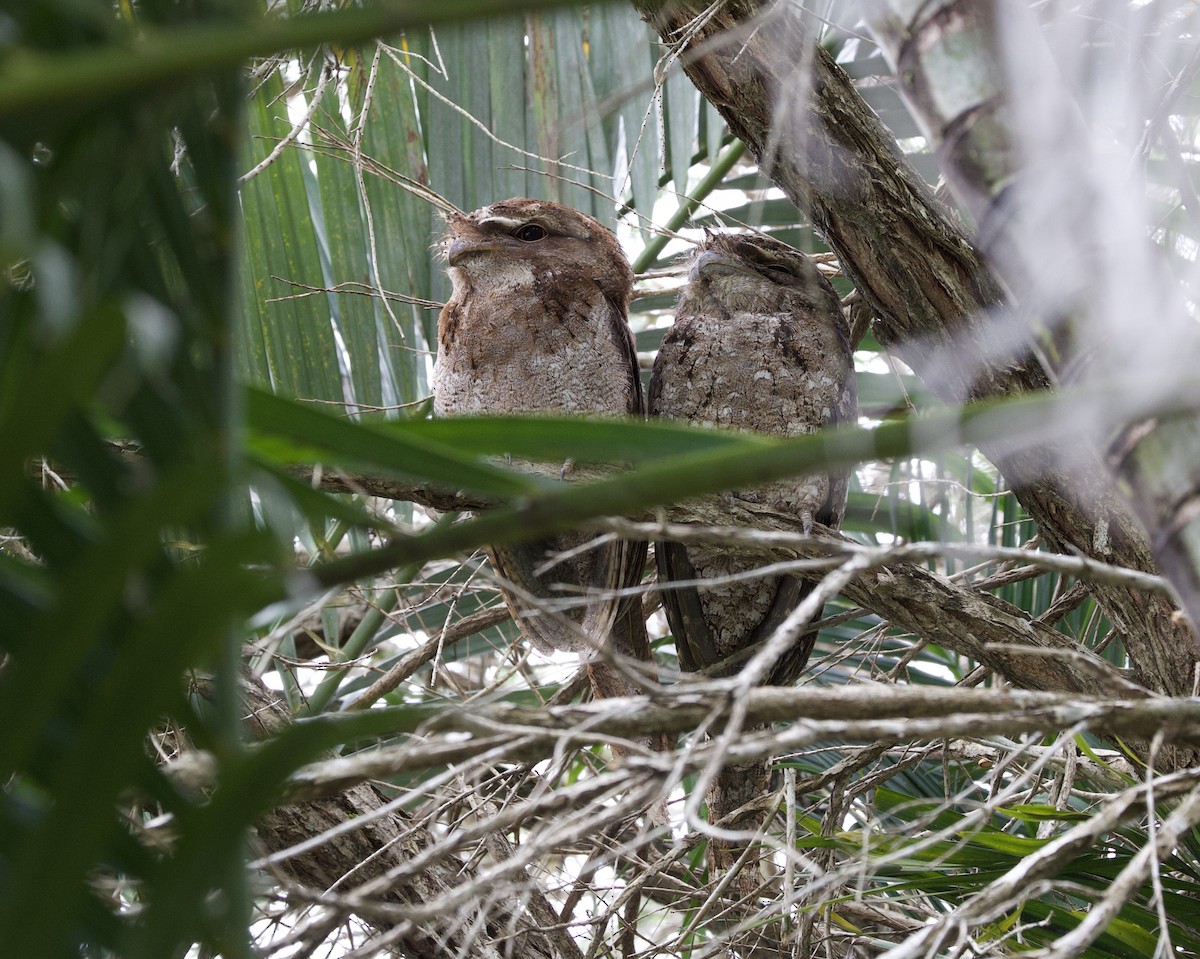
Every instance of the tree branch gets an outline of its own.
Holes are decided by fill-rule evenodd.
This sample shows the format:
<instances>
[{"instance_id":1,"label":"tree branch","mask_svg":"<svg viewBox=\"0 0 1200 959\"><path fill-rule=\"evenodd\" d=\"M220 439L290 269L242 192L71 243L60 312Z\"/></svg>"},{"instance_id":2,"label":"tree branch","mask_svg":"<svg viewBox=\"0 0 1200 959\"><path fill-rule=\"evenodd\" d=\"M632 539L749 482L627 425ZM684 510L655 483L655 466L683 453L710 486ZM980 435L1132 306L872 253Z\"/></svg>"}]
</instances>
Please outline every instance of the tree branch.
<instances>
[{"instance_id":1,"label":"tree branch","mask_svg":"<svg viewBox=\"0 0 1200 959\"><path fill-rule=\"evenodd\" d=\"M1002 289L960 227L946 213L898 151L894 140L826 51L814 43L789 5L750 0L708 8L701 0L634 0L634 5L668 44L679 49L684 70L784 193L812 219L878 317L875 330L881 342L904 359L939 396L949 401L1002 396L1047 388L1049 378L1028 353L1015 352L1010 333L996 317L1005 307ZM1052 549L1147 572L1157 571L1144 532L1114 490L1105 467L1089 444L1026 447L1015 451L995 442L984 450L1002 470ZM1198 649L1193 631L1167 598L1097 581L1092 592L1124 638L1139 681L1149 688L1177 695L1190 695Z\"/></svg>"},{"instance_id":2,"label":"tree branch","mask_svg":"<svg viewBox=\"0 0 1200 959\"><path fill-rule=\"evenodd\" d=\"M1022 109L1030 110L1031 94L1011 91L1012 67L1005 62L1005 49L1020 49L1020 72L1034 78L1054 76L1053 61L1034 16L1002 4L957 2L919 11L900 3L877 5L868 23L896 73L897 82L955 191L976 221L987 226L988 257L1031 313L1040 314L1060 294L1043 277L1061 278L1043 262L1047 246L1037 241L1049 218L1065 221L1061 230L1081 237L1102 220L1089 220L1075 211L1105 209L1105 200L1088 178L1075 175L1081 164L1087 168L1091 139L1076 104L1055 83L1037 83L1038 116L1055 118L1059 129L1052 146L1037 136L1026 137L1018 118ZM1200 419L1193 412L1144 420L1126 428L1110 450L1110 460L1149 530L1156 556L1194 620L1200 622L1200 510L1195 509L1197 474L1187 467L1200 447ZM1095 338L1108 336L1102 315L1112 294L1106 289L1098 302L1084 298L1069 312L1060 306L1028 324L1039 340L1040 353L1061 382L1092 378L1103 382L1127 364L1169 382L1171 369L1150 366L1123 352L1119 368L1111 355L1096 361ZM1154 339L1172 343L1172 349L1186 356L1196 352L1198 334L1184 302L1168 300L1155 314ZM1151 254L1141 264L1141 284L1168 291L1176 284L1164 264ZM1101 277L1110 267L1097 247L1080 241L1071 255L1084 259L1090 276ZM1060 180L1044 183L1067 144L1074 152L1061 160ZM952 86L958 92L952 103L937 92Z\"/></svg>"},{"instance_id":3,"label":"tree branch","mask_svg":"<svg viewBox=\"0 0 1200 959\"><path fill-rule=\"evenodd\" d=\"M475 905L484 911L471 917L467 906L458 914L428 915L423 904L447 900L474 871L472 866L449 855L401 881L378 883L379 879L408 863L438 841L421 822L398 805L387 801L365 778L323 792L311 791L308 799L274 807L256 824L257 837L267 851L278 852L305 843L304 851L273 864L302 886L322 891L371 889L372 900L412 911L401 918L373 917L374 924L404 949L404 954L422 959L439 959L446 955L469 955L477 959L498 959L509 954L506 945L515 938L519 954L544 959L578 959L578 951L567 948L554 928L545 928L532 911L542 894L535 888L523 889L523 898L479 898ZM250 739L258 741L279 732L292 721L287 705L254 679L243 683L243 702ZM216 785L205 772L204 754L191 749L166 767L178 770L186 789L206 789ZM208 679L196 678L193 690L204 699L214 694ZM338 896L320 896L321 903L329 906ZM345 918L335 911L330 930Z\"/></svg>"},{"instance_id":4,"label":"tree branch","mask_svg":"<svg viewBox=\"0 0 1200 959\"><path fill-rule=\"evenodd\" d=\"M842 590L848 599L892 622L896 627L976 660L1022 688L1079 692L1085 695L1127 696L1139 692L1116 668L1062 634L1000 599L956 583L905 559L902 551L886 557ZM801 525L793 518L736 498L712 497L693 501L629 520L608 520L594 526L624 533L633 538L696 538L719 542L774 560L819 559L862 546L834 531L820 530L820 537L803 537ZM1023 562L1039 562L1096 581L1115 581L1132 594L1143 595L1147 589L1163 590L1161 579L1139 570L1121 571L1090 559L1022 551ZM320 479L323 485L332 480L334 488L372 488L379 495L431 505L453 501L458 509L479 508L490 504L462 496L355 475ZM938 544L921 544L922 551L938 551Z\"/></svg>"},{"instance_id":5,"label":"tree branch","mask_svg":"<svg viewBox=\"0 0 1200 959\"><path fill-rule=\"evenodd\" d=\"M760 761L824 741L900 743L1022 734L1084 727L1111 737L1148 741L1160 733L1166 743L1193 748L1200 746L1200 701L1165 698L1117 699L1015 690L921 687L865 684L851 687L756 688L746 696L745 725L791 724L757 733L746 733L739 742L722 748L711 742L694 745L682 756L660 754L647 749L631 749L630 767L662 774L699 771L718 754L728 763ZM337 795L367 781L488 757L489 761L537 762L562 749L616 739L631 743L654 733L683 734L725 719L732 707L728 694L737 678L673 687L650 701L613 698L582 705L531 707L497 703L436 711L419 740L311 763L292 774L279 801L293 804ZM205 784L212 771L201 754L189 753L167 765L168 774L194 788ZM269 842L268 849L287 848Z\"/></svg>"}]
</instances>

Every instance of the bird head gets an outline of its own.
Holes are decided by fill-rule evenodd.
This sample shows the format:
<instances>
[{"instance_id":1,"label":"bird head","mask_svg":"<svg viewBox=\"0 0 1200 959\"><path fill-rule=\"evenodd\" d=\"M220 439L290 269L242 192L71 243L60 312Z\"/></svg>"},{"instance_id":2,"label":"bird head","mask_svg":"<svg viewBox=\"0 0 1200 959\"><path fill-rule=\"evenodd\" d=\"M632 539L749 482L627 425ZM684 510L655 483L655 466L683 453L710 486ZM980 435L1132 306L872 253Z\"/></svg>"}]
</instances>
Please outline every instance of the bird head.
<instances>
[{"instance_id":1,"label":"bird head","mask_svg":"<svg viewBox=\"0 0 1200 959\"><path fill-rule=\"evenodd\" d=\"M592 282L606 295L624 307L628 303L634 277L615 235L594 218L558 203L516 197L489 205L467 214L449 214L442 250L456 289L460 284L492 280L514 285L549 277L557 284Z\"/></svg>"},{"instance_id":2,"label":"bird head","mask_svg":"<svg viewBox=\"0 0 1200 959\"><path fill-rule=\"evenodd\" d=\"M690 290L714 296L728 306L738 305L743 308L776 309L785 303L789 309L807 306L828 308L831 303L839 303L836 294L811 259L786 244L769 237L755 234L707 233L692 262L688 277Z\"/></svg>"}]
</instances>

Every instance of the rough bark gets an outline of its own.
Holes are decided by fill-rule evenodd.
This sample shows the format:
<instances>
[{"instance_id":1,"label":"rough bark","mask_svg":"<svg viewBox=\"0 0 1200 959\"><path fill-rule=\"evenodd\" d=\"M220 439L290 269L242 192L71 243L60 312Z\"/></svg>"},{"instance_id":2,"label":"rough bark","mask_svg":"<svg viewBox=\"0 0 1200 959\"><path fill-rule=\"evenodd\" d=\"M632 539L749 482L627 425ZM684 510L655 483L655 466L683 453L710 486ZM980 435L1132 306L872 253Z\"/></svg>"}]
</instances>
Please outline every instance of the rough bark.
<instances>
[{"instance_id":1,"label":"rough bark","mask_svg":"<svg viewBox=\"0 0 1200 959\"><path fill-rule=\"evenodd\" d=\"M876 315L877 339L911 366L938 396L949 401L1000 397L1049 388L1051 378L1022 341L1012 342L1013 326L1005 321L1004 291L960 226L943 209L898 151L894 140L855 90L851 80L807 34L788 4L749 0L725 4L701 17L708 4L695 0L670 3L634 0L635 6L668 44L679 49L684 70L786 195L810 216ZM1014 451L994 443L984 450L1004 474L1052 549L1140 570L1157 569L1143 529L1118 494L1095 449L1083 442L1074 446L1042 446ZM1175 696L1190 694L1197 661L1196 636L1170 600L1111 585L1091 584L1095 597L1122 635L1140 684Z\"/></svg>"},{"instance_id":2,"label":"rough bark","mask_svg":"<svg viewBox=\"0 0 1200 959\"><path fill-rule=\"evenodd\" d=\"M1027 171L1022 133L1011 103L1005 50L1018 46L1022 69L1036 76L1054 76L1052 58L1032 17L1005 3L956 1L923 7L918 15L905 3L878 5L870 22L872 31L895 71L899 86L956 193L989 238L988 257L1013 290L1029 291L1036 300L1039 246L1031 235L1035 192L1024 187L1034 174ZM1109 462L1130 493L1134 507L1150 532L1155 556L1195 622L1200 622L1200 471L1200 426L1195 415L1182 414L1139 422L1124 432L1110 450ZM1075 315L1031 320L1045 359L1062 383L1108 372L1091 362L1089 304L1085 302ZM1048 113L1061 119L1060 137L1086 151L1091 139L1082 117L1066 95L1049 83L1041 83L1038 95ZM1195 325L1180 305L1155 317L1153 332L1187 353L1196 340ZM1094 206L1104 201L1080 187L1080 197L1063 196L1061 216L1079 206ZM1156 286L1166 289L1174 280L1161 268ZM957 95L951 100L937 93L952 84ZM1093 275L1101 275L1103 262L1090 263ZM1078 223L1075 232L1086 235L1087 223ZM1151 269L1160 262L1151 256L1144 265ZM1087 242L1080 241L1082 256L1089 256Z\"/></svg>"}]
</instances>

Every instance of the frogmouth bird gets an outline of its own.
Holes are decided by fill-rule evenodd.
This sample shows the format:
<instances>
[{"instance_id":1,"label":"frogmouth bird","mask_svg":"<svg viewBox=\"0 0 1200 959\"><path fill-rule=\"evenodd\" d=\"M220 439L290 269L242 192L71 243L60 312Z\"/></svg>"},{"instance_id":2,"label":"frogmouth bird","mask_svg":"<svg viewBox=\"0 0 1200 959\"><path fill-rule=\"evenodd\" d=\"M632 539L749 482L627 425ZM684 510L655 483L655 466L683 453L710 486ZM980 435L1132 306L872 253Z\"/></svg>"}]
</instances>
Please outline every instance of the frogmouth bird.
<instances>
[{"instance_id":1,"label":"frogmouth bird","mask_svg":"<svg viewBox=\"0 0 1200 959\"><path fill-rule=\"evenodd\" d=\"M652 372L648 403L653 416L792 438L856 419L857 407L853 360L847 325L836 293L808 258L780 242L760 235L708 234L696 253L678 303L675 322L664 338ZM663 604L682 665L689 670L731 674L741 663L735 657L768 638L812 588L796 577L775 575L662 590ZM817 523L839 528L846 508L849 471L814 474L735 491L732 496L796 518L807 532ZM654 548L660 583L714 579L749 572L771 561L770 555L756 556L715 546L657 542ZM725 766L715 776L707 796L710 822L761 827L760 822L744 823L745 811L770 791L769 768L763 763ZM815 640L811 634L797 642L774 666L765 682L790 686L802 674ZM710 875L723 874L735 865L760 862L760 856L744 856L745 844L714 837L709 844ZM754 868L744 868L734 882L739 893L749 894L759 881Z\"/></svg>"},{"instance_id":2,"label":"frogmouth bird","mask_svg":"<svg viewBox=\"0 0 1200 959\"><path fill-rule=\"evenodd\" d=\"M610 417L642 416L644 403L634 342L626 317L634 276L614 234L592 217L553 202L519 198L494 203L470 213L448 215L443 250L454 290L439 317L437 357L433 381L435 413L442 416L534 414ZM500 580L502 593L524 635L540 650L575 650L585 657L611 641L616 652L648 660L649 652L639 598L616 599L611 592L640 582L647 552L646 542L609 541L584 549L595 536L570 532L523 543L488 548L488 555ZM592 682L600 696L636 692L613 671L593 666ZM532 464L513 462L515 468L536 469ZM547 568L548 557L565 556Z\"/></svg>"},{"instance_id":3,"label":"frogmouth bird","mask_svg":"<svg viewBox=\"0 0 1200 959\"><path fill-rule=\"evenodd\" d=\"M785 437L799 436L856 419L856 391L848 328L835 291L809 258L780 242L760 235L708 234L696 255L678 302L675 322L663 339L651 376L649 403L651 415L709 426L718 426ZM791 576L771 576L699 588L687 587L663 591L664 607L684 666L691 670L707 669L767 637L803 598L803 581ZM847 498L849 471L813 474L737 491L733 495L797 518L808 532L816 522L835 528L841 525ZM763 565L765 558L730 552L726 547L656 543L655 552L660 580L691 580L739 574ZM809 639L789 652L770 675L769 682L778 686L793 683L805 666L813 643Z\"/></svg>"}]
</instances>

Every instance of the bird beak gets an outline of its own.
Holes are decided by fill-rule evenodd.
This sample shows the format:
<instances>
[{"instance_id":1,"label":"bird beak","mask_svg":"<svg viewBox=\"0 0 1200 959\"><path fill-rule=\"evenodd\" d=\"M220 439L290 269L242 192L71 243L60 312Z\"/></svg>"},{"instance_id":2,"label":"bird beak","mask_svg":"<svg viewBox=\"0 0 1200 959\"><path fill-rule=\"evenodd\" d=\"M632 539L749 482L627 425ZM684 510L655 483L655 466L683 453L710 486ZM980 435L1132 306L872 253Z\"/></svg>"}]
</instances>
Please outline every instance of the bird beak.
<instances>
[{"instance_id":1,"label":"bird beak","mask_svg":"<svg viewBox=\"0 0 1200 959\"><path fill-rule=\"evenodd\" d=\"M695 281L704 273L711 273L719 271L728 272L747 272L740 263L718 252L709 250L700 254L693 263L688 276L689 281Z\"/></svg>"},{"instance_id":2,"label":"bird beak","mask_svg":"<svg viewBox=\"0 0 1200 959\"><path fill-rule=\"evenodd\" d=\"M447 252L447 264L452 267L457 266L464 257L480 253L499 251L500 247L496 243L485 240L478 240L459 238L452 242Z\"/></svg>"}]
</instances>

